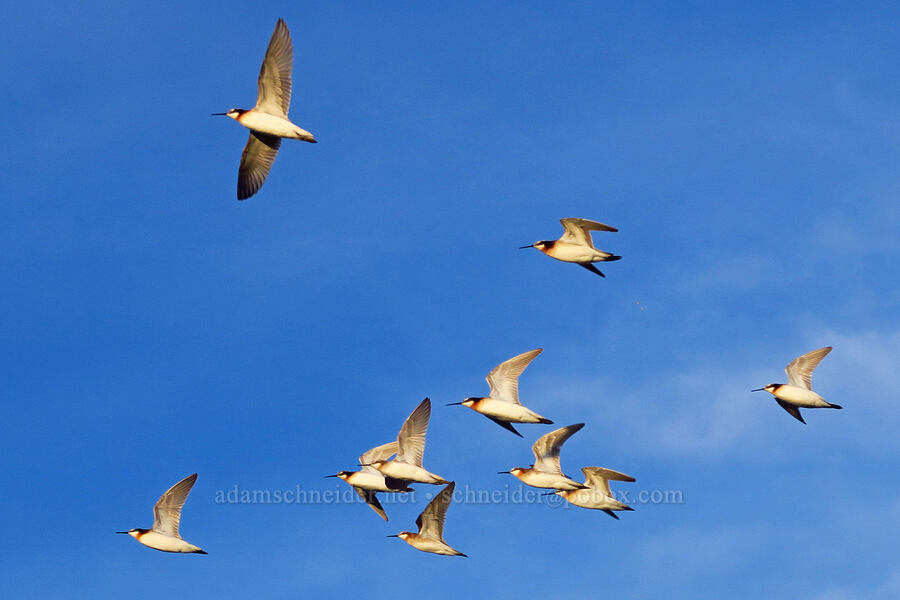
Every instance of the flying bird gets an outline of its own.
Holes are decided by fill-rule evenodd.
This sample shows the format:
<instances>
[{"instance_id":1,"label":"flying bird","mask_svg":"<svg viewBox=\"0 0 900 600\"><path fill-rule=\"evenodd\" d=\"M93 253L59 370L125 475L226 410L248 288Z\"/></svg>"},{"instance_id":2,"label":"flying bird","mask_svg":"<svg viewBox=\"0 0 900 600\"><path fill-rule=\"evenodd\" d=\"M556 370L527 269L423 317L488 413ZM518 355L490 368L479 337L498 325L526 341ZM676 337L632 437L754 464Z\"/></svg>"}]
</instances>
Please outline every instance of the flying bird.
<instances>
[{"instance_id":1,"label":"flying bird","mask_svg":"<svg viewBox=\"0 0 900 600\"><path fill-rule=\"evenodd\" d=\"M634 511L631 507L615 499L610 489L609 480L635 482L635 478L619 472L599 467L585 467L581 469L585 476L585 485L589 489L555 491L555 494L559 495L575 506L591 509L601 510L617 520L620 518L612 511Z\"/></svg>"},{"instance_id":2,"label":"flying bird","mask_svg":"<svg viewBox=\"0 0 900 600\"><path fill-rule=\"evenodd\" d=\"M325 477L336 477L350 484L365 502L380 516L387 522L388 518L381 504L376 495L377 492L410 492L414 490L406 486L407 482L386 477L369 464L374 461L388 459L397 452L397 442L393 441L371 449L359 457L359 464L363 465L359 472L343 471Z\"/></svg>"},{"instance_id":3,"label":"flying bird","mask_svg":"<svg viewBox=\"0 0 900 600\"><path fill-rule=\"evenodd\" d=\"M425 398L404 422L397 439L398 448L396 457L392 460L378 459L367 463L379 471L385 476L399 480L431 484L448 484L447 480L424 469L422 465L427 431L431 409L431 403L429 398Z\"/></svg>"},{"instance_id":4,"label":"flying bird","mask_svg":"<svg viewBox=\"0 0 900 600\"><path fill-rule=\"evenodd\" d=\"M542 436L536 441L532 448L535 458L535 462L530 468L518 467L499 473L507 473L512 474L526 484L533 487L561 490L589 489L587 485L581 484L564 475L561 470L559 456L562 445L575 433L584 427L584 423L579 423L558 429Z\"/></svg>"},{"instance_id":5,"label":"flying bird","mask_svg":"<svg viewBox=\"0 0 900 600\"><path fill-rule=\"evenodd\" d=\"M767 391L775 397L777 403L791 415L802 423L806 423L800 412L799 407L808 408L826 408L841 409L842 406L825 401L820 395L812 391L811 384L812 373L822 359L833 349L829 346L818 349L803 355L792 361L785 369L789 382L788 384L771 383L764 387L752 391Z\"/></svg>"},{"instance_id":6,"label":"flying bird","mask_svg":"<svg viewBox=\"0 0 900 600\"><path fill-rule=\"evenodd\" d=\"M120 534L129 534L142 544L151 548L166 552L208 554L204 550L183 540L179 533L179 527L182 508L197 478L197 472L180 481L167 490L159 499L154 506L154 523L152 529L134 529L116 532Z\"/></svg>"},{"instance_id":7,"label":"flying bird","mask_svg":"<svg viewBox=\"0 0 900 600\"><path fill-rule=\"evenodd\" d=\"M490 396L485 398L470 397L461 402L449 403L448 405L462 405L482 414L502 427L521 437L523 436L513 427L512 423L535 423L552 424L552 421L521 405L518 396L518 379L527 366L541 353L543 349L539 348L514 357L498 365L487 375L486 379L490 387Z\"/></svg>"},{"instance_id":8,"label":"flying bird","mask_svg":"<svg viewBox=\"0 0 900 600\"><path fill-rule=\"evenodd\" d=\"M622 257L598 249L593 246L591 231L597 231L618 232L616 228L597 222L585 219L575 218L564 218L560 220L566 232L558 240L552 241L543 240L520 248L536 248L552 258L566 262L575 263L604 278L606 276L591 263L615 261Z\"/></svg>"},{"instance_id":9,"label":"flying bird","mask_svg":"<svg viewBox=\"0 0 900 600\"><path fill-rule=\"evenodd\" d=\"M214 116L228 116L252 131L242 154L238 177L237 196L239 200L247 199L257 193L264 183L278 152L283 137L316 143L314 135L289 121L288 114L292 89L291 77L293 62L293 53L290 33L284 21L279 19L270 40L261 68L258 80L258 97L255 107L251 109L233 108L224 113L213 113Z\"/></svg>"},{"instance_id":10,"label":"flying bird","mask_svg":"<svg viewBox=\"0 0 900 600\"><path fill-rule=\"evenodd\" d=\"M443 531L446 514L455 488L455 482L450 482L440 493L435 496L416 520L416 525L419 533L407 532L406 531L387 537L397 537L403 540L411 546L421 551L444 555L459 556L467 557L467 555L452 548L443 540Z\"/></svg>"}]
</instances>

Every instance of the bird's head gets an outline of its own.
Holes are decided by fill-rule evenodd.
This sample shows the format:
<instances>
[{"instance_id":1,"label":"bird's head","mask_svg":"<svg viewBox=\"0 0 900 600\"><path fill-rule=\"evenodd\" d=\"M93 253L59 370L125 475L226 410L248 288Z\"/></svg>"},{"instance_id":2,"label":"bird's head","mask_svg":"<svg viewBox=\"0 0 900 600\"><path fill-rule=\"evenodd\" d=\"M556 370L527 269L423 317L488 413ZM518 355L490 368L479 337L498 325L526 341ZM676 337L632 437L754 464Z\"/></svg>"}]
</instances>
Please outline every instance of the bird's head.
<instances>
[{"instance_id":1,"label":"bird's head","mask_svg":"<svg viewBox=\"0 0 900 600\"><path fill-rule=\"evenodd\" d=\"M447 406L456 405L461 405L466 407L471 408L481 400L482 398L469 397L462 401L453 403L448 403Z\"/></svg>"},{"instance_id":2,"label":"bird's head","mask_svg":"<svg viewBox=\"0 0 900 600\"><path fill-rule=\"evenodd\" d=\"M134 528L127 531L119 531L115 533L122 534L127 534L137 539L138 538L149 530L145 529Z\"/></svg>"},{"instance_id":3,"label":"bird's head","mask_svg":"<svg viewBox=\"0 0 900 600\"><path fill-rule=\"evenodd\" d=\"M234 108L230 108L227 112L221 113L212 113L211 116L227 116L236 120L244 113L248 111L242 109Z\"/></svg>"},{"instance_id":4,"label":"bird's head","mask_svg":"<svg viewBox=\"0 0 900 600\"><path fill-rule=\"evenodd\" d=\"M751 391L755 392L756 391L766 391L774 394L781 385L776 383L770 383L762 388L756 389Z\"/></svg>"},{"instance_id":5,"label":"bird's head","mask_svg":"<svg viewBox=\"0 0 900 600\"><path fill-rule=\"evenodd\" d=\"M519 249L530 248L535 248L543 252L547 251L553 246L554 242L552 241L540 240L531 245L523 246Z\"/></svg>"},{"instance_id":6,"label":"bird's head","mask_svg":"<svg viewBox=\"0 0 900 600\"><path fill-rule=\"evenodd\" d=\"M386 537L396 537L401 539L405 541L413 535L416 535L412 533L403 531L405 532L400 532L399 534L389 535Z\"/></svg>"},{"instance_id":7,"label":"bird's head","mask_svg":"<svg viewBox=\"0 0 900 600\"><path fill-rule=\"evenodd\" d=\"M352 471L348 471L344 470L337 473L337 474L326 476L326 478L332 477L341 479L342 480L346 481L353 473Z\"/></svg>"},{"instance_id":8,"label":"bird's head","mask_svg":"<svg viewBox=\"0 0 900 600\"><path fill-rule=\"evenodd\" d=\"M370 463L369 462L369 466L371 466L377 470L378 470L382 469L380 468L385 465L387 461L383 460L377 460Z\"/></svg>"}]
</instances>

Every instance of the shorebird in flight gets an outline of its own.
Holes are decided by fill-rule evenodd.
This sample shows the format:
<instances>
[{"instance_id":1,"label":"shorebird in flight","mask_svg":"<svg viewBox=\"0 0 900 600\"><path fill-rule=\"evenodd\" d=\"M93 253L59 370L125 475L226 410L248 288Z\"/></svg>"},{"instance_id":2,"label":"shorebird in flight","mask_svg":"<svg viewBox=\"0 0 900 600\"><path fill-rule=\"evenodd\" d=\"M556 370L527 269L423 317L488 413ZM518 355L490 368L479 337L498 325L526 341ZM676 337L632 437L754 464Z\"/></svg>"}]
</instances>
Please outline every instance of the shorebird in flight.
<instances>
[{"instance_id":1,"label":"shorebird in flight","mask_svg":"<svg viewBox=\"0 0 900 600\"><path fill-rule=\"evenodd\" d=\"M371 461L370 465L379 471L385 476L399 480L431 484L448 484L447 480L424 469L422 465L427 431L431 409L431 403L429 398L425 398L404 422L397 439L398 448L396 457L391 460L380 459Z\"/></svg>"},{"instance_id":2,"label":"shorebird in flight","mask_svg":"<svg viewBox=\"0 0 900 600\"><path fill-rule=\"evenodd\" d=\"M591 231L597 231L618 232L616 228L597 222L585 219L575 218L564 218L560 220L566 232L558 240L552 241L543 240L520 248L536 248L552 258L565 262L576 263L604 278L606 276L592 264L596 262L615 261L622 257L598 249L593 246Z\"/></svg>"},{"instance_id":3,"label":"shorebird in flight","mask_svg":"<svg viewBox=\"0 0 900 600\"><path fill-rule=\"evenodd\" d=\"M585 485L588 489L555 491L555 493L574 505L585 508L601 510L617 520L620 518L612 511L634 511L631 507L615 499L610 489L609 480L635 482L635 478L619 472L599 467L585 467L581 469L585 476Z\"/></svg>"},{"instance_id":4,"label":"shorebird in flight","mask_svg":"<svg viewBox=\"0 0 900 600\"><path fill-rule=\"evenodd\" d=\"M292 123L288 117L292 88L291 76L293 63L293 53L290 33L284 21L279 19L272 35L263 61L258 79L258 97L254 109L243 109L233 108L224 113L213 113L214 116L228 116L252 131L242 154L238 177L237 196L239 200L247 199L257 193L264 183L278 152L283 137L315 143L314 135Z\"/></svg>"},{"instance_id":5,"label":"shorebird in flight","mask_svg":"<svg viewBox=\"0 0 900 600\"><path fill-rule=\"evenodd\" d=\"M179 533L179 527L182 508L192 487L197 479L198 474L194 473L175 484L164 493L154 506L154 523L152 529L134 529L116 532L122 534L129 534L142 544L151 548L167 552L208 554L204 550L183 540Z\"/></svg>"},{"instance_id":6,"label":"shorebird in flight","mask_svg":"<svg viewBox=\"0 0 900 600\"><path fill-rule=\"evenodd\" d=\"M387 477L370 465L374 461L390 459L397 451L397 442L394 441L371 449L359 457L359 464L363 465L359 472L345 471L325 477L336 477L350 484L368 505L387 522L388 518L381 504L376 495L377 492L410 492L414 490L408 487L406 482Z\"/></svg>"},{"instance_id":7,"label":"shorebird in flight","mask_svg":"<svg viewBox=\"0 0 900 600\"><path fill-rule=\"evenodd\" d=\"M560 465L560 451L563 444L575 433L584 427L584 423L580 423L558 429L541 436L532 447L536 462L530 468L518 467L499 473L507 473L512 474L526 484L533 487L561 490L570 490L585 489L589 487L573 480L562 473Z\"/></svg>"},{"instance_id":8,"label":"shorebird in flight","mask_svg":"<svg viewBox=\"0 0 900 600\"><path fill-rule=\"evenodd\" d=\"M514 357L498 365L488 374L486 379L490 387L490 396L485 398L470 397L461 402L451 403L447 405L462 405L482 414L502 427L521 437L523 436L513 427L512 423L535 423L552 424L552 421L521 405L518 396L518 379L527 366L541 353L543 349L539 348Z\"/></svg>"},{"instance_id":9,"label":"shorebird in flight","mask_svg":"<svg viewBox=\"0 0 900 600\"><path fill-rule=\"evenodd\" d=\"M452 499L455 483L451 481L439 494L435 496L416 520L416 525L419 533L407 532L406 531L387 537L397 537L403 540L413 547L421 551L444 555L460 556L467 557L467 555L452 548L443 540L443 530L447 510Z\"/></svg>"},{"instance_id":10,"label":"shorebird in flight","mask_svg":"<svg viewBox=\"0 0 900 600\"><path fill-rule=\"evenodd\" d=\"M829 346L818 349L803 355L792 361L785 369L789 382L788 384L771 383L764 387L752 391L767 391L775 397L777 403L791 415L802 423L806 423L800 412L799 407L808 408L825 408L842 409L840 405L828 403L818 394L812 391L811 384L812 373L822 359L833 349Z\"/></svg>"}]
</instances>

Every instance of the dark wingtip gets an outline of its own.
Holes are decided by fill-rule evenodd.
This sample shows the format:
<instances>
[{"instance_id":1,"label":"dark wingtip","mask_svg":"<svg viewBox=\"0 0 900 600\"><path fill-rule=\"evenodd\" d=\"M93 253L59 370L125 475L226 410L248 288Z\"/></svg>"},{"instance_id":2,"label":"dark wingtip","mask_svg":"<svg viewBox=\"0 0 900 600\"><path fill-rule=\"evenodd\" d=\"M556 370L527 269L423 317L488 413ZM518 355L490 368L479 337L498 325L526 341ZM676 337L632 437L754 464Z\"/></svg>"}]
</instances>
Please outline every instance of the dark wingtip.
<instances>
[{"instance_id":1,"label":"dark wingtip","mask_svg":"<svg viewBox=\"0 0 900 600\"><path fill-rule=\"evenodd\" d=\"M540 421L541 424L553 424L555 423L551 420L544 418L543 417Z\"/></svg>"},{"instance_id":2,"label":"dark wingtip","mask_svg":"<svg viewBox=\"0 0 900 600\"><path fill-rule=\"evenodd\" d=\"M194 553L206 555L209 553L203 550L199 550Z\"/></svg>"},{"instance_id":3,"label":"dark wingtip","mask_svg":"<svg viewBox=\"0 0 900 600\"><path fill-rule=\"evenodd\" d=\"M612 256L605 259L605 261L609 262L614 261L620 260L623 257L616 255L612 255Z\"/></svg>"},{"instance_id":4,"label":"dark wingtip","mask_svg":"<svg viewBox=\"0 0 900 600\"><path fill-rule=\"evenodd\" d=\"M460 552L458 552L457 556L465 557L468 558L468 555Z\"/></svg>"},{"instance_id":5,"label":"dark wingtip","mask_svg":"<svg viewBox=\"0 0 900 600\"><path fill-rule=\"evenodd\" d=\"M840 409L844 408L840 405L834 404L830 404L829 408Z\"/></svg>"},{"instance_id":6,"label":"dark wingtip","mask_svg":"<svg viewBox=\"0 0 900 600\"><path fill-rule=\"evenodd\" d=\"M604 278L607 276L603 273L596 267L591 263L575 263L582 267Z\"/></svg>"}]
</instances>

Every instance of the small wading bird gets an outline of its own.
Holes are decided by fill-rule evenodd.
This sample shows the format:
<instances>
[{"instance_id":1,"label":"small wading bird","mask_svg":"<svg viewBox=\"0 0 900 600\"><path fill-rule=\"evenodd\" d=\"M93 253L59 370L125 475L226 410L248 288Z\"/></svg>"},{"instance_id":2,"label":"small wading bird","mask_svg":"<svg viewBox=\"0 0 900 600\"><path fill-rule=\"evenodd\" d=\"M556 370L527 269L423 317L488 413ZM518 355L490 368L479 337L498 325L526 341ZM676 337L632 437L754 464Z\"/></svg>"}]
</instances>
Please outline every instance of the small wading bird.
<instances>
[{"instance_id":1,"label":"small wading bird","mask_svg":"<svg viewBox=\"0 0 900 600\"><path fill-rule=\"evenodd\" d=\"M582 489L571 491L559 491L553 492L562 497L572 504L584 508L601 510L617 520L620 518L612 511L634 511L631 507L615 499L609 487L609 480L635 482L634 478L625 474L608 469L597 467L585 467L581 469L585 476L585 485L590 489Z\"/></svg>"},{"instance_id":2,"label":"small wading bird","mask_svg":"<svg viewBox=\"0 0 900 600\"><path fill-rule=\"evenodd\" d=\"M194 473L175 484L161 496L154 507L154 523L152 529L133 529L116 533L131 535L142 544L151 548L167 552L208 554L204 550L183 540L179 533L179 526L182 508L192 487L197 479L198 474Z\"/></svg>"},{"instance_id":3,"label":"small wading bird","mask_svg":"<svg viewBox=\"0 0 900 600\"><path fill-rule=\"evenodd\" d=\"M252 131L243 151L239 168L237 198L241 200L251 197L262 187L278 152L282 137L317 143L313 135L290 121L288 115L292 89L291 76L293 61L292 43L289 31L283 20L279 19L271 38L262 64L258 80L258 98L255 107L249 110L233 108L224 113L213 113L214 116L228 116Z\"/></svg>"},{"instance_id":4,"label":"small wading bird","mask_svg":"<svg viewBox=\"0 0 900 600\"><path fill-rule=\"evenodd\" d=\"M513 427L512 423L534 423L553 424L551 420L545 418L520 404L518 396L518 380L520 375L542 350L538 348L512 358L498 365L488 374L486 379L490 387L490 395L486 398L470 397L461 402L449 403L448 406L455 405L462 405L482 414L502 427L521 437L524 437Z\"/></svg>"},{"instance_id":5,"label":"small wading bird","mask_svg":"<svg viewBox=\"0 0 900 600\"><path fill-rule=\"evenodd\" d=\"M785 384L772 383L762 388L750 391L767 391L775 397L777 403L796 419L805 424L806 423L800 412L799 407L808 408L826 408L841 409L842 406L825 401L820 395L812 391L811 384L812 373L822 359L833 349L829 346L818 349L798 357L785 368L789 383Z\"/></svg>"},{"instance_id":6,"label":"small wading bird","mask_svg":"<svg viewBox=\"0 0 900 600\"><path fill-rule=\"evenodd\" d=\"M467 555L454 549L443 541L443 529L447 510L452 498L456 483L450 482L439 494L435 496L416 520L416 525L419 533L407 532L406 531L387 537L397 537L403 540L411 546L421 551L437 554L468 557Z\"/></svg>"},{"instance_id":7,"label":"small wading bird","mask_svg":"<svg viewBox=\"0 0 900 600\"><path fill-rule=\"evenodd\" d=\"M425 398L404 422L397 439L398 448L396 457L392 460L378 459L362 465L369 464L387 477L405 481L432 484L448 484L447 480L426 470L422 467L427 430L430 417L431 405L429 398Z\"/></svg>"},{"instance_id":8,"label":"small wading bird","mask_svg":"<svg viewBox=\"0 0 900 600\"><path fill-rule=\"evenodd\" d=\"M381 504L376 495L377 492L410 492L415 491L406 485L408 482L387 477L369 465L374 461L384 460L388 459L397 452L398 443L394 441L371 449L359 457L360 464L364 466L358 472L342 471L334 475L325 476L339 478L351 485L364 501L380 516L387 522L388 518Z\"/></svg>"},{"instance_id":9,"label":"small wading bird","mask_svg":"<svg viewBox=\"0 0 900 600\"><path fill-rule=\"evenodd\" d=\"M562 474L559 457L561 446L575 433L584 427L584 423L579 423L558 429L541 436L532 447L536 462L529 468L517 467L500 473L507 473L512 474L526 484L533 487L560 490L569 490L588 489L587 485L581 484Z\"/></svg>"},{"instance_id":10,"label":"small wading bird","mask_svg":"<svg viewBox=\"0 0 900 600\"><path fill-rule=\"evenodd\" d=\"M564 226L565 232L562 237L554 241L543 240L520 248L536 248L552 258L565 262L576 263L604 278L606 276L591 263L615 261L622 257L597 249L593 245L590 231L597 231L618 232L616 228L597 222L585 219L575 218L564 218L559 221Z\"/></svg>"}]
</instances>

